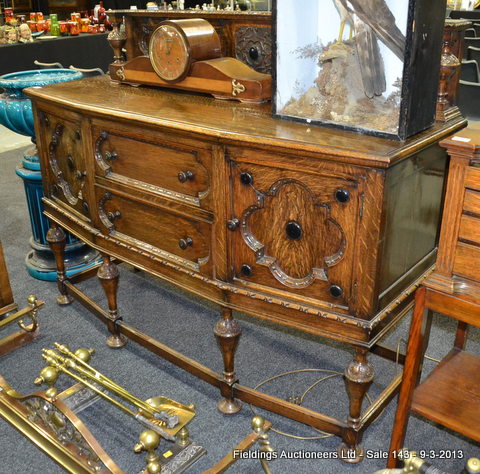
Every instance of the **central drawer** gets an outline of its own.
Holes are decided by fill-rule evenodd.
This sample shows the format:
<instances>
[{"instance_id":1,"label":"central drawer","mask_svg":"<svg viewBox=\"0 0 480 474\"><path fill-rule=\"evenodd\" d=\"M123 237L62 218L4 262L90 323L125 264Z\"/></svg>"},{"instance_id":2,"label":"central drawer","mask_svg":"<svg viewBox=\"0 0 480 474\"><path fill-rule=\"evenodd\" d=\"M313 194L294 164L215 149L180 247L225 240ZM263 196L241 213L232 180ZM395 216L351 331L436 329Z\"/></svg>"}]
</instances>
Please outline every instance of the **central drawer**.
<instances>
[{"instance_id":1,"label":"central drawer","mask_svg":"<svg viewBox=\"0 0 480 474\"><path fill-rule=\"evenodd\" d=\"M211 266L210 258L211 240L211 223L177 214L166 209L138 199L134 199L112 190L97 186L95 190L98 217L104 234L108 235L109 239L126 244L134 250L141 252L147 252L160 258L171 261L198 272L208 273Z\"/></svg>"},{"instance_id":2,"label":"central drawer","mask_svg":"<svg viewBox=\"0 0 480 474\"><path fill-rule=\"evenodd\" d=\"M101 120L93 124L93 142L95 158L95 175L104 177L113 182L119 182L148 193L153 193L186 204L210 210L210 188L211 150L207 148L195 147L188 141L170 134L169 139L158 133L151 135L143 131L141 136L137 135L134 128L124 130L115 124L115 128Z\"/></svg>"}]
</instances>

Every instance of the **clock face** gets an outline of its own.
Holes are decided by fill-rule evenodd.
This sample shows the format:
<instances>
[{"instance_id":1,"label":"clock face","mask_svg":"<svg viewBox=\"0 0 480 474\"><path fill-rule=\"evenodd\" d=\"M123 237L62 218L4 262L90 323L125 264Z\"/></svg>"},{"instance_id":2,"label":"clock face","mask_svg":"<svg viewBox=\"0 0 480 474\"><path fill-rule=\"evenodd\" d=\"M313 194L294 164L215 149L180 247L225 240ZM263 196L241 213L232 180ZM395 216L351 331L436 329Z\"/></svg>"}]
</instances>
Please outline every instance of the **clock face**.
<instances>
[{"instance_id":1,"label":"clock face","mask_svg":"<svg viewBox=\"0 0 480 474\"><path fill-rule=\"evenodd\" d=\"M149 44L149 54L151 63L155 71L160 78L168 82L174 82L183 79L187 73L190 63L190 56L189 49L186 38L176 27L169 24L164 24L157 28L152 35Z\"/></svg>"}]
</instances>

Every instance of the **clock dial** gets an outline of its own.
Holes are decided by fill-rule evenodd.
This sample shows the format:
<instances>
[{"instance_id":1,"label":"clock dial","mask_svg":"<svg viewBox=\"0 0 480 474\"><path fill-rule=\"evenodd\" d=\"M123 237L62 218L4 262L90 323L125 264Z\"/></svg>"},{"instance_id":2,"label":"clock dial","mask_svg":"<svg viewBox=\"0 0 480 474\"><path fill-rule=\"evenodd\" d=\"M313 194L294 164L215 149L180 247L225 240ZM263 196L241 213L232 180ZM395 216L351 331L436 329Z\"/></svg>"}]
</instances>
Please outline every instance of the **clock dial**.
<instances>
[{"instance_id":1,"label":"clock dial","mask_svg":"<svg viewBox=\"0 0 480 474\"><path fill-rule=\"evenodd\" d=\"M190 54L187 42L183 34L174 25L164 24L157 28L152 35L149 46L149 54L152 66L160 78L168 82L175 82L183 79L188 72L190 64Z\"/></svg>"}]
</instances>

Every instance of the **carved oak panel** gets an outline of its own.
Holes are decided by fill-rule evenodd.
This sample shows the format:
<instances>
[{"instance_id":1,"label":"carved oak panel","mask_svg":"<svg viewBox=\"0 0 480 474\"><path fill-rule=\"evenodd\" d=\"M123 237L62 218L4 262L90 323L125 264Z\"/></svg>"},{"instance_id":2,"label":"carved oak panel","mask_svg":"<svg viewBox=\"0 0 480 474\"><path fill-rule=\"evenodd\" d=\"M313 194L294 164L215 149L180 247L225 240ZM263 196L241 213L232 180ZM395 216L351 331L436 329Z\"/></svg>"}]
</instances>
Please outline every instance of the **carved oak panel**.
<instances>
[{"instance_id":1,"label":"carved oak panel","mask_svg":"<svg viewBox=\"0 0 480 474\"><path fill-rule=\"evenodd\" d=\"M353 264L355 231L361 197L357 180L329 175L311 175L288 170L275 169L251 164L232 163L233 204L231 228L234 277L247 285L256 284L267 285L273 288L317 298L329 302L344 310L353 302L354 294Z\"/></svg>"},{"instance_id":2,"label":"carved oak panel","mask_svg":"<svg viewBox=\"0 0 480 474\"><path fill-rule=\"evenodd\" d=\"M235 57L248 65L257 71L262 73L271 74L272 70L272 41L271 28L267 27L242 26L236 29L235 34Z\"/></svg>"},{"instance_id":3,"label":"carved oak panel","mask_svg":"<svg viewBox=\"0 0 480 474\"><path fill-rule=\"evenodd\" d=\"M48 194L58 200L77 211L86 217L90 218L90 210L85 195L87 176L85 161L82 151L82 137L80 121L72 121L49 114L44 114L42 133L44 133L48 149L48 162L49 172L52 178L49 184Z\"/></svg>"}]
</instances>

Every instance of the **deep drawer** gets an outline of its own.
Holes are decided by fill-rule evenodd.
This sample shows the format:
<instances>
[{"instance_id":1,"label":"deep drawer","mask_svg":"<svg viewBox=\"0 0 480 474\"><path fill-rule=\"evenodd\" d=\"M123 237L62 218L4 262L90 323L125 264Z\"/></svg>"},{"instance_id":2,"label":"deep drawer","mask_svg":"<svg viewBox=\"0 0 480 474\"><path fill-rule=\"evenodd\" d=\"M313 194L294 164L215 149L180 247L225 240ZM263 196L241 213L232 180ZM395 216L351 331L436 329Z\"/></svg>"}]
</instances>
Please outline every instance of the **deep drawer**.
<instances>
[{"instance_id":1,"label":"deep drawer","mask_svg":"<svg viewBox=\"0 0 480 474\"><path fill-rule=\"evenodd\" d=\"M173 137L171 142L157 139L146 135L141 138L129 136L128 131L115 131L102 127L96 126L93 130L94 149L96 166L95 170L97 175L138 188L149 193L153 193L191 205L209 209L211 153L208 149L196 148Z\"/></svg>"},{"instance_id":2,"label":"deep drawer","mask_svg":"<svg viewBox=\"0 0 480 474\"><path fill-rule=\"evenodd\" d=\"M109 234L110 238L124 242L130 246L169 260L197 271L202 271L209 266L210 255L211 227L210 223L178 215L167 210L136 199L130 198L97 186L95 190L98 216L100 220L103 233Z\"/></svg>"}]
</instances>

